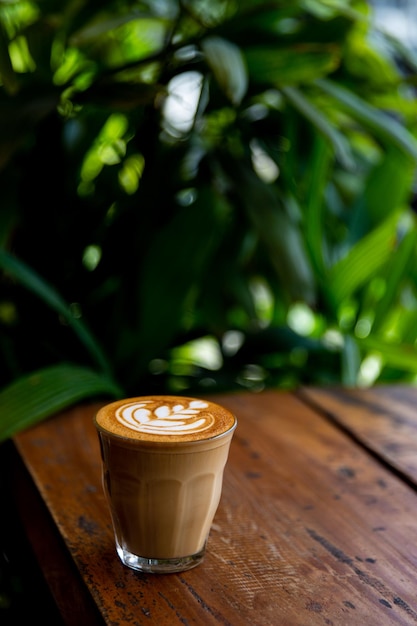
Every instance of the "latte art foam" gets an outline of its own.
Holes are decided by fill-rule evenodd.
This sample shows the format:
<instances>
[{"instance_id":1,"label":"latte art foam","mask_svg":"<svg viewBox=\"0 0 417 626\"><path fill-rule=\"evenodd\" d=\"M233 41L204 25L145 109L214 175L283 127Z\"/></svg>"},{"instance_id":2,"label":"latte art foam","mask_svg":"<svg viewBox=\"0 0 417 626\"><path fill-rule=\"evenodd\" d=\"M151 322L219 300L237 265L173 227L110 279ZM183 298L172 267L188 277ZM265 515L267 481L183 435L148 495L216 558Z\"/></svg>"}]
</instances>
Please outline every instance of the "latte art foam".
<instances>
[{"instance_id":1,"label":"latte art foam","mask_svg":"<svg viewBox=\"0 0 417 626\"><path fill-rule=\"evenodd\" d=\"M101 430L117 438L122 438L127 445L129 440L133 444L143 442L168 443L182 443L209 440L221 436L234 429L236 425L236 419L232 413L225 408L209 400L178 396L163 395L157 396L141 396L122 399L102 407L97 413L95 417L96 426Z\"/></svg>"},{"instance_id":2,"label":"latte art foam","mask_svg":"<svg viewBox=\"0 0 417 626\"><path fill-rule=\"evenodd\" d=\"M135 431L144 433L172 435L181 434L196 433L204 431L211 427L214 422L214 416L209 412L205 411L201 417L199 417L204 409L208 409L208 403L197 400L192 400L184 404L176 404L172 406L168 404L156 404L150 400L145 400L138 403L133 403L120 406L116 411L116 419L123 425Z\"/></svg>"}]
</instances>

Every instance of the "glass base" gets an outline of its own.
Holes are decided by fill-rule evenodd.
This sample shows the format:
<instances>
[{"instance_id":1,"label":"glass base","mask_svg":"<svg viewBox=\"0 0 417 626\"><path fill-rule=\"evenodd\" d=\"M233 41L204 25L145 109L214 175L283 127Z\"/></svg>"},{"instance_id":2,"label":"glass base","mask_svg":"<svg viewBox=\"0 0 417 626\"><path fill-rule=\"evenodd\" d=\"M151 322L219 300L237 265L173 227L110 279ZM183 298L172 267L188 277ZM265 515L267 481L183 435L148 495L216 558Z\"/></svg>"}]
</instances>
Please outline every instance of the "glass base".
<instances>
[{"instance_id":1,"label":"glass base","mask_svg":"<svg viewBox=\"0 0 417 626\"><path fill-rule=\"evenodd\" d=\"M116 542L116 549L119 557L123 564L135 570L147 573L172 573L185 571L195 567L203 561L205 552L205 547L199 552L193 555L183 557L169 558L164 559L160 558L149 558L136 555L123 548Z\"/></svg>"}]
</instances>

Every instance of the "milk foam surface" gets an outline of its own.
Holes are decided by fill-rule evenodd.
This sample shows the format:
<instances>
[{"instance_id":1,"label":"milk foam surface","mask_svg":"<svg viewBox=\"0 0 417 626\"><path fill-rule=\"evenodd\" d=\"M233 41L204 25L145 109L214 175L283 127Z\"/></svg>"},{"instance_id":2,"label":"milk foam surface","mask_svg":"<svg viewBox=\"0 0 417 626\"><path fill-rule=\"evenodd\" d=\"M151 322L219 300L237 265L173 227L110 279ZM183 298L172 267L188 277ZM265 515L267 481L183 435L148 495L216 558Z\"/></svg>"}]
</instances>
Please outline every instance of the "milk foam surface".
<instances>
[{"instance_id":1,"label":"milk foam surface","mask_svg":"<svg viewBox=\"0 0 417 626\"><path fill-rule=\"evenodd\" d=\"M165 396L144 396L120 400L102 407L96 415L96 423L98 427L117 436L141 441L182 442L204 440L219 436L235 426L236 420L232 413L221 406L207 400L176 396Z\"/></svg>"}]
</instances>

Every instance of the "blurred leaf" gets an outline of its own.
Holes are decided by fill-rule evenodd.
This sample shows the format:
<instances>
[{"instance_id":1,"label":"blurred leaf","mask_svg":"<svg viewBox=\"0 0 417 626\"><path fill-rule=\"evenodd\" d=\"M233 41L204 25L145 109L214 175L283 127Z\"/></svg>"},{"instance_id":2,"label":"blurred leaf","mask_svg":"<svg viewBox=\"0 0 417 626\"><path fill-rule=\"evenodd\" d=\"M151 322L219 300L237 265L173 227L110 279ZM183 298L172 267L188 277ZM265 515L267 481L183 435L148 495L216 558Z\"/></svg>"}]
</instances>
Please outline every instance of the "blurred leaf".
<instances>
[{"instance_id":1,"label":"blurred leaf","mask_svg":"<svg viewBox=\"0 0 417 626\"><path fill-rule=\"evenodd\" d=\"M303 24L299 9L296 5L287 3L280 6L276 3L272 3L266 4L261 0L257 8L255 0L248 0L246 8L243 2L239 2L238 12L235 19L226 21L222 25L220 31L223 36L237 42L243 48L258 44L264 45L267 41L273 45L276 40L277 34L282 33L285 37L288 28L290 34L294 32L298 33Z\"/></svg>"},{"instance_id":2,"label":"blurred leaf","mask_svg":"<svg viewBox=\"0 0 417 626\"><path fill-rule=\"evenodd\" d=\"M309 304L313 304L315 300L315 281L298 224L293 221L286 212L275 189L258 178L255 173L243 164L237 162L229 165L237 183L236 191L239 195L262 243L267 251L272 265L287 293L294 299L301 298L306 300Z\"/></svg>"},{"instance_id":3,"label":"blurred leaf","mask_svg":"<svg viewBox=\"0 0 417 626\"><path fill-rule=\"evenodd\" d=\"M350 0L300 0L300 5L313 14L314 14L323 19L328 19L341 14L350 18L362 20L364 19L363 14L353 8Z\"/></svg>"},{"instance_id":4,"label":"blurred leaf","mask_svg":"<svg viewBox=\"0 0 417 626\"><path fill-rule=\"evenodd\" d=\"M234 105L239 105L246 93L248 85L248 78L246 66L244 58L240 49L231 42L219 37L211 36L202 40L201 45L208 63L218 83L225 94Z\"/></svg>"},{"instance_id":5,"label":"blurred leaf","mask_svg":"<svg viewBox=\"0 0 417 626\"><path fill-rule=\"evenodd\" d=\"M357 120L384 143L395 145L415 161L417 160L417 140L403 125L392 116L374 107L351 91L337 84L333 81L326 79L319 79L316 84L325 92L337 101L353 118Z\"/></svg>"},{"instance_id":6,"label":"blurred leaf","mask_svg":"<svg viewBox=\"0 0 417 626\"><path fill-rule=\"evenodd\" d=\"M29 290L33 292L51 308L64 318L77 335L92 357L104 372L109 374L111 368L100 346L95 340L93 336L82 321L74 317L69 306L65 302L54 288L49 285L32 269L3 249L0 249L0 267L6 272L11 275Z\"/></svg>"},{"instance_id":7,"label":"blurred leaf","mask_svg":"<svg viewBox=\"0 0 417 626\"><path fill-rule=\"evenodd\" d=\"M164 19L145 18L133 19L128 20L125 24L121 25L115 30L109 30L101 34L101 36L94 40L93 44L89 53L92 58L98 57L101 61L104 60L110 68L118 68L124 64L133 63L152 57L160 53L163 49L167 34L168 23Z\"/></svg>"},{"instance_id":8,"label":"blurred leaf","mask_svg":"<svg viewBox=\"0 0 417 626\"><path fill-rule=\"evenodd\" d=\"M379 226L353 246L341 260L334 264L329 273L326 285L331 298L337 303L352 295L354 291L365 284L379 270L383 267L394 253L397 245L397 227L399 216L397 212L390 216Z\"/></svg>"},{"instance_id":9,"label":"blurred leaf","mask_svg":"<svg viewBox=\"0 0 417 626\"><path fill-rule=\"evenodd\" d=\"M304 95L301 90L293 87L283 87L282 91L291 104L304 116L308 119L317 130L329 141L342 165L349 169L354 168L354 161L349 143L345 137Z\"/></svg>"},{"instance_id":10,"label":"blurred leaf","mask_svg":"<svg viewBox=\"0 0 417 626\"><path fill-rule=\"evenodd\" d=\"M390 332L394 332L398 342L408 345L415 345L417 340L417 326L416 322L417 316L417 306L411 306L406 297L409 293L407 289L409 283L404 279L401 290L397 288L397 299L394 306L392 304L390 309L384 311L385 315L384 324L379 328L375 330L372 329L372 334L382 334L388 337L390 336Z\"/></svg>"},{"instance_id":11,"label":"blurred leaf","mask_svg":"<svg viewBox=\"0 0 417 626\"><path fill-rule=\"evenodd\" d=\"M324 278L326 264L325 260L324 239L324 217L325 205L324 201L329 170L331 159L331 151L327 143L320 137L314 142L314 148L311 157L310 175L308 181L308 187L306 195L305 232L306 244L308 248L314 269L322 280Z\"/></svg>"},{"instance_id":12,"label":"blurred leaf","mask_svg":"<svg viewBox=\"0 0 417 626\"><path fill-rule=\"evenodd\" d=\"M384 273L385 283L385 290L383 296L374 309L373 332L379 331L389 311L391 311L396 300L400 295L404 279L406 279L411 264L414 264L416 260L417 242L417 230L413 222L413 227L404 235L397 248L396 254L393 256Z\"/></svg>"},{"instance_id":13,"label":"blurred leaf","mask_svg":"<svg viewBox=\"0 0 417 626\"><path fill-rule=\"evenodd\" d=\"M279 87L312 81L331 72L337 68L340 62L340 50L333 44L321 44L299 43L290 48L279 48L275 46L258 46L248 47L243 50L249 71L251 82L269 84Z\"/></svg>"},{"instance_id":14,"label":"blurred leaf","mask_svg":"<svg viewBox=\"0 0 417 626\"><path fill-rule=\"evenodd\" d=\"M209 189L201 189L195 202L190 206L177 211L170 222L155 235L146 258L141 269L140 297L141 311L140 362L142 368L146 368L151 357L158 356L163 349L168 346L180 329L190 295L198 285L199 275L214 252L222 235L218 215L221 199Z\"/></svg>"},{"instance_id":15,"label":"blurred leaf","mask_svg":"<svg viewBox=\"0 0 417 626\"><path fill-rule=\"evenodd\" d=\"M392 86L394 91L399 82L398 68L394 59L387 55L381 55L378 48L374 47L372 41L364 37L363 29L359 28L352 31L348 37L344 57L344 64L352 75L368 82L374 87L376 94L380 91L386 91L387 86Z\"/></svg>"},{"instance_id":16,"label":"blurred leaf","mask_svg":"<svg viewBox=\"0 0 417 626\"><path fill-rule=\"evenodd\" d=\"M379 35L383 37L383 40L387 42L389 48L393 49L397 57L402 59L405 65L409 67L415 75L417 71L417 50L413 47L409 47L408 42L399 38L395 33L391 33L385 29L378 28L378 26L374 25L379 32Z\"/></svg>"},{"instance_id":17,"label":"blurred leaf","mask_svg":"<svg viewBox=\"0 0 417 626\"><path fill-rule=\"evenodd\" d=\"M294 350L305 350L315 354L324 351L323 343L316 339L300 335L287 326L277 326L271 327L267 327L255 333L248 333L236 356L243 361L249 362L254 354L260 355L277 354L286 355L290 353Z\"/></svg>"},{"instance_id":18,"label":"blurred leaf","mask_svg":"<svg viewBox=\"0 0 417 626\"><path fill-rule=\"evenodd\" d=\"M358 382L358 375L361 363L361 357L358 345L353 337L347 334L344 338L344 342L342 350L342 364L341 383L347 386L354 387Z\"/></svg>"},{"instance_id":19,"label":"blurred leaf","mask_svg":"<svg viewBox=\"0 0 417 626\"><path fill-rule=\"evenodd\" d=\"M139 20L144 27L144 38L146 38L146 31L148 26L152 29L155 23L158 27L161 23L157 20L152 20L150 13L137 10L129 12L123 12L123 14L103 14L101 19L96 19L83 25L82 27L72 34L69 40L70 45L76 47L83 47L90 44L97 43L104 35L113 34L113 39L117 40L117 29L130 24Z\"/></svg>"},{"instance_id":20,"label":"blurred leaf","mask_svg":"<svg viewBox=\"0 0 417 626\"><path fill-rule=\"evenodd\" d=\"M238 222L232 226L232 232L228 231L219 248L211 261L204 274L204 286L199 295L199 316L207 326L216 336L220 336L231 327L245 328L249 320L255 320L257 317L253 291L244 270L249 266L256 247L256 237L248 235ZM230 301L234 302L233 312L226 304ZM243 229L243 235L239 234Z\"/></svg>"},{"instance_id":21,"label":"blurred leaf","mask_svg":"<svg viewBox=\"0 0 417 626\"><path fill-rule=\"evenodd\" d=\"M370 218L371 225L376 224L382 221L398 208L405 205L409 199L415 173L415 164L395 146L390 146L384 154L379 164L373 168L367 180L367 183L361 198L366 209L367 214Z\"/></svg>"},{"instance_id":22,"label":"blurred leaf","mask_svg":"<svg viewBox=\"0 0 417 626\"><path fill-rule=\"evenodd\" d=\"M2 21L0 19L0 82L4 87L7 92L11 95L17 93L19 84L11 63L8 47L9 41Z\"/></svg>"},{"instance_id":23,"label":"blurred leaf","mask_svg":"<svg viewBox=\"0 0 417 626\"><path fill-rule=\"evenodd\" d=\"M410 159L395 146L390 145L388 149L381 154L380 158L364 180L362 193L358 194L352 204L350 211L351 215L348 242L351 246L394 212L398 212L403 207L407 206L413 182L415 167Z\"/></svg>"},{"instance_id":24,"label":"blurred leaf","mask_svg":"<svg viewBox=\"0 0 417 626\"><path fill-rule=\"evenodd\" d=\"M362 339L358 339L358 344L362 349L372 353L378 353L382 358L384 365L397 368L403 371L417 372L417 346L408 344L390 342L374 334Z\"/></svg>"},{"instance_id":25,"label":"blurred leaf","mask_svg":"<svg viewBox=\"0 0 417 626\"><path fill-rule=\"evenodd\" d=\"M81 400L99 396L121 397L123 392L109 379L87 368L61 364L40 370L23 377L0 391L0 442L11 437L18 432L31 426L51 415Z\"/></svg>"}]
</instances>

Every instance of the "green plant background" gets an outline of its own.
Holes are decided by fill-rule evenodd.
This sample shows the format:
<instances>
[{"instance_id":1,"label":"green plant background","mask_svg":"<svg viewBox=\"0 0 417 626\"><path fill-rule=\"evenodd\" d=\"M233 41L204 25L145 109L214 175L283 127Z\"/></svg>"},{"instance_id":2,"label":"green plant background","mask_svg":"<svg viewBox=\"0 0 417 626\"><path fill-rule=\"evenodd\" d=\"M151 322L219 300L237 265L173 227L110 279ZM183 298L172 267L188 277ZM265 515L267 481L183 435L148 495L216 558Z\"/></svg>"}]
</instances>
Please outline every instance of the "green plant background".
<instances>
[{"instance_id":1,"label":"green plant background","mask_svg":"<svg viewBox=\"0 0 417 626\"><path fill-rule=\"evenodd\" d=\"M374 31L369 5L362 0L198 1L0 1L0 441L79 399L153 393L199 394L214 391L320 384L366 385L398 381L414 383L417 372L416 222L413 207L417 152L415 84L417 63L414 53L388 35ZM178 81L190 79L188 91L178 87Z\"/></svg>"}]
</instances>

